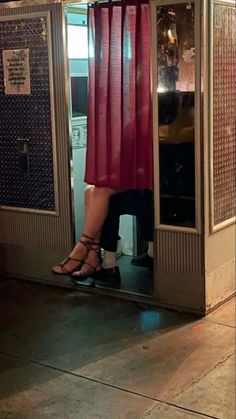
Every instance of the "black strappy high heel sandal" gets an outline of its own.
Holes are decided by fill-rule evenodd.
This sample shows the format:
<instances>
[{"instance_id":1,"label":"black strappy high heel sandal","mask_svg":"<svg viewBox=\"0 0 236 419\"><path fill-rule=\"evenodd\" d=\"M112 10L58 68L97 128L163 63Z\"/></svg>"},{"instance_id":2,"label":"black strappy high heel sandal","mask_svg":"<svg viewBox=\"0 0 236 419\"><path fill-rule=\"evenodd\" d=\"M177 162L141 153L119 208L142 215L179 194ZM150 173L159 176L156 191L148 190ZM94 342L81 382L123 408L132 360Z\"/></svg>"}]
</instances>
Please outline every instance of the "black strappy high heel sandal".
<instances>
[{"instance_id":1,"label":"black strappy high heel sandal","mask_svg":"<svg viewBox=\"0 0 236 419\"><path fill-rule=\"evenodd\" d=\"M55 266L51 269L52 273L59 275L72 275L75 271L79 271L88 255L91 250L95 251L92 246L97 245L95 246L99 246L99 243L94 242L92 238L84 234L83 234L79 242L80 243L85 247L87 251L86 252L82 258L77 258L73 256L73 250L71 253L65 260L58 265ZM70 261L74 261L77 262L73 267L72 269L67 269L66 266ZM83 240L83 238L87 239L88 240Z\"/></svg>"},{"instance_id":2,"label":"black strappy high heel sandal","mask_svg":"<svg viewBox=\"0 0 236 419\"><path fill-rule=\"evenodd\" d=\"M101 260L100 247L98 243L93 242L91 245L91 249L90 249L87 257L84 261L82 265L81 269L73 272L72 277L78 281L83 281L90 277L93 278L97 272L101 269ZM90 263L89 260L92 251L93 252L97 255L97 262L95 265ZM86 264L90 268L83 271L83 269ZM96 246L95 248L92 246Z\"/></svg>"}]
</instances>

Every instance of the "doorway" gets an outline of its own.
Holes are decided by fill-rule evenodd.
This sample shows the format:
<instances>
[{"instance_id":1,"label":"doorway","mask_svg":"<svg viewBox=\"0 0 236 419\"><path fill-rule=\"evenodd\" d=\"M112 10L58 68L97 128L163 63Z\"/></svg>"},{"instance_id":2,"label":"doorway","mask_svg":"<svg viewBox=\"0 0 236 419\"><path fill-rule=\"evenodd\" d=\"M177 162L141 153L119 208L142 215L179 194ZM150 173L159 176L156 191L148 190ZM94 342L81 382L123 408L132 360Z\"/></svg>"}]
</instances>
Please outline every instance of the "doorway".
<instances>
[{"instance_id":1,"label":"doorway","mask_svg":"<svg viewBox=\"0 0 236 419\"><path fill-rule=\"evenodd\" d=\"M87 139L87 115L88 79L89 75L88 60L89 51L87 30L88 26L87 15L87 4L72 4L65 7L67 27L67 44L68 58L70 103L69 110L70 114L71 136L71 181L73 202L72 202L75 237L76 243L83 232L84 216L84 191L86 184L84 181ZM115 289L120 292L146 296L150 297L154 296L153 275L153 242L148 242L144 236L140 218L129 214L124 214L120 216L119 237L116 254L117 262L121 275L121 281L103 281L102 277L96 278L89 278L84 281L77 282L79 285L88 286L92 286L101 289ZM148 222L153 224L153 215L152 192L147 198L151 212ZM143 199L137 197L133 199ZM102 248L102 255L104 251Z\"/></svg>"}]
</instances>

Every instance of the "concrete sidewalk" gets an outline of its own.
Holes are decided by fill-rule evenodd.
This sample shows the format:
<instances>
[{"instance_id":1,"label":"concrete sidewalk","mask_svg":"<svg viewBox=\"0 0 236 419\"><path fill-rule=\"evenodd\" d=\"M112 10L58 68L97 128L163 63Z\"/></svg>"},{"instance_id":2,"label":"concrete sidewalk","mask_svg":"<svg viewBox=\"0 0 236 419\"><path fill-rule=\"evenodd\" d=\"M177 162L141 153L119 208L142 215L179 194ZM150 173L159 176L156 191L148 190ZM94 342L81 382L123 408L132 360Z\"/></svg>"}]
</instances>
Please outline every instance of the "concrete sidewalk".
<instances>
[{"instance_id":1,"label":"concrete sidewalk","mask_svg":"<svg viewBox=\"0 0 236 419\"><path fill-rule=\"evenodd\" d=\"M113 419L177 419L204 418L235 419L235 301L231 300L215 312L203 319L188 315L138 306L138 304L25 282L10 280L0 280L0 418L23 418L42 419L46 418Z\"/></svg>"}]
</instances>

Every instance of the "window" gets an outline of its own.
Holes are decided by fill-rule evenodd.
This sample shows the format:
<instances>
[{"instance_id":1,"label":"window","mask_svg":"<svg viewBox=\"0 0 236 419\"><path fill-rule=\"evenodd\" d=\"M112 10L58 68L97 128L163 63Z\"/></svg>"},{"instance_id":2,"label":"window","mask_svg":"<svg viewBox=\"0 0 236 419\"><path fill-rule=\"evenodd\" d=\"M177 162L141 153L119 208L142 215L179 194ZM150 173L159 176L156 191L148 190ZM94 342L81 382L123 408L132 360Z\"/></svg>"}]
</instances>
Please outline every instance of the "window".
<instances>
[{"instance_id":1,"label":"window","mask_svg":"<svg viewBox=\"0 0 236 419\"><path fill-rule=\"evenodd\" d=\"M73 25L68 25L68 58L71 59L87 59L88 57L88 47L87 30L87 26Z\"/></svg>"},{"instance_id":2,"label":"window","mask_svg":"<svg viewBox=\"0 0 236 419\"><path fill-rule=\"evenodd\" d=\"M73 76L75 77L71 77L71 91L72 113L72 117L85 116L87 115L87 87L88 77L86 76Z\"/></svg>"}]
</instances>

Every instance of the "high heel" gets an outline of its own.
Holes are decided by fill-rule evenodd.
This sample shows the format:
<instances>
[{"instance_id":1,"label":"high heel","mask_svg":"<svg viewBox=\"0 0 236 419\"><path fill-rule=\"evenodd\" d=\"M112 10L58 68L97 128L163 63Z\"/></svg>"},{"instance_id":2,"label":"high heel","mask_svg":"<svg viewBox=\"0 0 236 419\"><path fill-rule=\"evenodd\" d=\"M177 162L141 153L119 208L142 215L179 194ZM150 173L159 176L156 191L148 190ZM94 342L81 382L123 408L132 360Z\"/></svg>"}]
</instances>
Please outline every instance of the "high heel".
<instances>
[{"instance_id":1,"label":"high heel","mask_svg":"<svg viewBox=\"0 0 236 419\"><path fill-rule=\"evenodd\" d=\"M89 277L93 277L96 273L100 271L101 267L101 262L100 247L96 248L91 248L86 259L84 261L80 270L75 270L72 274L73 277L77 278L78 281L83 281L87 279ZM91 252L95 252L95 253L97 256L97 262L95 265L91 263L90 264L90 260ZM83 269L83 268L87 265L90 268L88 269L85 268L84 272Z\"/></svg>"},{"instance_id":2,"label":"high heel","mask_svg":"<svg viewBox=\"0 0 236 419\"><path fill-rule=\"evenodd\" d=\"M71 258L73 257L68 256L65 260L58 265L54 266L51 270L52 273L59 275L71 275L74 271L79 269L82 266L83 260L79 259ZM78 262L72 271L65 268L66 264L68 264L69 261L76 261ZM59 267L59 271L57 270Z\"/></svg>"},{"instance_id":3,"label":"high heel","mask_svg":"<svg viewBox=\"0 0 236 419\"><path fill-rule=\"evenodd\" d=\"M86 250L81 258L77 258L73 256L74 251L72 251L70 255L62 262L58 265L55 266L51 269L52 273L59 275L72 275L74 272L79 270L82 266L90 251L96 249L93 249L93 246L99 246L99 243L95 242L94 242L92 238L84 234L83 234L79 242L81 244L85 247ZM65 267L67 266L69 261L74 261L79 263L74 264L73 268L70 269ZM85 238L87 240L82 240Z\"/></svg>"}]
</instances>

